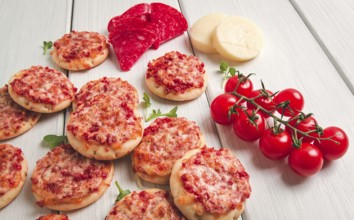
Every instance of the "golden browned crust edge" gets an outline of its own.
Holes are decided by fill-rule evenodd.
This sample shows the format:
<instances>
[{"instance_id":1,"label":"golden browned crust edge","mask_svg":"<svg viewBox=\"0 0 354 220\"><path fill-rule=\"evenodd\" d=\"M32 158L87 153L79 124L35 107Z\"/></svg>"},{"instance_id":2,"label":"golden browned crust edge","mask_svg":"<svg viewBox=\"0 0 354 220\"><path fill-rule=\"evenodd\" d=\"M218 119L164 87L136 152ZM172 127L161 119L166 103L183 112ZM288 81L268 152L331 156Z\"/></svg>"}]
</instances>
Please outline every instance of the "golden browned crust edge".
<instances>
[{"instance_id":1,"label":"golden browned crust edge","mask_svg":"<svg viewBox=\"0 0 354 220\"><path fill-rule=\"evenodd\" d=\"M47 104L41 103L36 103L24 97L19 95L15 92L13 90L11 83L13 80L22 78L22 73L21 71L17 73L10 79L10 80L8 84L8 90L9 94L14 101L21 106L29 110L40 113L51 113L60 111L66 108L71 104L72 100L73 99L67 100L65 100L60 103L56 105Z\"/></svg>"},{"instance_id":2,"label":"golden browned crust edge","mask_svg":"<svg viewBox=\"0 0 354 220\"><path fill-rule=\"evenodd\" d=\"M40 113L32 112L27 115L26 120L21 123L22 127L15 132L11 132L11 134L6 136L3 130L0 130L0 140L5 140L10 139L14 137L16 137L26 132L32 128L39 120L41 116L41 114ZM25 111L27 111L27 109L22 109Z\"/></svg>"},{"instance_id":3,"label":"golden browned crust edge","mask_svg":"<svg viewBox=\"0 0 354 220\"><path fill-rule=\"evenodd\" d=\"M195 201L193 196L188 192L184 189L179 173L181 169L183 160L191 157L197 153L201 151L201 149L195 149L188 152L179 160L174 164L173 168L171 173L170 184L171 193L174 199L174 202L177 207L189 220L211 219L226 220L233 219L237 220L242 213L244 209L244 202L239 209L232 210L227 213L223 215L215 215L207 212L201 204Z\"/></svg>"},{"instance_id":4,"label":"golden browned crust edge","mask_svg":"<svg viewBox=\"0 0 354 220\"><path fill-rule=\"evenodd\" d=\"M160 85L156 83L155 79L153 77L147 78L145 74L145 81L148 88L151 92L160 97L168 100L177 101L186 101L198 98L200 96L205 92L208 82L208 78L207 73L204 73L204 77L203 75L204 80L203 87L201 88L191 88L187 89L184 93L177 93L179 94L171 93L167 93L166 95L165 91L166 87L164 85Z\"/></svg>"},{"instance_id":5,"label":"golden browned crust edge","mask_svg":"<svg viewBox=\"0 0 354 220\"><path fill-rule=\"evenodd\" d=\"M23 158L24 158L21 164L22 168L21 173L21 179L19 184L14 188L7 192L1 197L0 198L0 210L9 204L18 196L22 189L26 180L27 176L28 169L28 165L26 160L24 157L23 152L22 154Z\"/></svg>"},{"instance_id":6,"label":"golden browned crust edge","mask_svg":"<svg viewBox=\"0 0 354 220\"><path fill-rule=\"evenodd\" d=\"M81 154L89 158L93 158L97 160L113 160L124 156L131 152L140 142L142 138L144 128L143 124L143 120L141 120L141 129L142 127L141 133L138 137L129 140L124 143L116 149L111 146L107 145L92 144L75 136L71 131L67 130L67 134L68 140L72 147ZM136 115L140 116L136 110Z\"/></svg>"},{"instance_id":7,"label":"golden browned crust edge","mask_svg":"<svg viewBox=\"0 0 354 220\"><path fill-rule=\"evenodd\" d=\"M96 201L103 195L110 185L112 179L114 174L114 166L113 162L110 162L111 168L106 179L102 182L97 192L94 192L87 196L83 198L81 202L79 203L75 201L71 203L55 204L45 204L45 208L46 207L53 210L64 211L69 211L79 209L87 206L95 202ZM41 201L45 199L41 195L36 192L32 190L34 196L37 201Z\"/></svg>"},{"instance_id":8,"label":"golden browned crust edge","mask_svg":"<svg viewBox=\"0 0 354 220\"><path fill-rule=\"evenodd\" d=\"M56 64L64 69L72 71L76 71L87 70L95 67L99 65L105 61L109 54L109 45L106 43L105 47L103 49L103 54L100 54L94 58L86 58L74 59L69 62L60 59L55 48L55 46L51 52L51 55L53 60Z\"/></svg>"},{"instance_id":9,"label":"golden browned crust edge","mask_svg":"<svg viewBox=\"0 0 354 220\"><path fill-rule=\"evenodd\" d=\"M169 184L171 173L169 173L166 175L159 175L155 173L153 174L155 175L150 175L144 172L140 172L138 171L136 172L135 172L140 178L146 181L157 184L165 185ZM139 160L135 157L133 156L135 155L133 152L132 157L132 165L134 168L136 164L139 164ZM203 147L205 144L205 139L203 135L201 133L200 138L200 143L199 147Z\"/></svg>"}]
</instances>

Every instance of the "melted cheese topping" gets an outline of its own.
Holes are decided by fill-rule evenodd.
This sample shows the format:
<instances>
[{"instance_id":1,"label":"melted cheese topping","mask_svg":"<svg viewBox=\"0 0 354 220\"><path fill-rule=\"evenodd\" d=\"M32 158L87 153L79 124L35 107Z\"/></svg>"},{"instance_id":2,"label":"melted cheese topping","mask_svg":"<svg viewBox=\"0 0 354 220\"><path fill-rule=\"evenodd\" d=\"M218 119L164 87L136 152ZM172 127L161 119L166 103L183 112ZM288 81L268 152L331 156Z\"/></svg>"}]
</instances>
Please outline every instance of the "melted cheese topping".
<instances>
[{"instance_id":1,"label":"melted cheese topping","mask_svg":"<svg viewBox=\"0 0 354 220\"><path fill-rule=\"evenodd\" d=\"M119 78L111 78L103 77L102 79L96 80L91 81L85 84L75 96L75 101L77 105L85 104L86 105L93 105L101 99L107 96L112 97L120 102L125 102L132 106L136 107L139 101L136 89L126 81L122 80Z\"/></svg>"},{"instance_id":2,"label":"melted cheese topping","mask_svg":"<svg viewBox=\"0 0 354 220\"><path fill-rule=\"evenodd\" d=\"M191 193L196 201L202 204L205 209L210 213L219 214L224 214L236 208L250 196L251 189L249 183L249 176L238 159L233 156L231 151L227 149L220 149L218 150L204 147L200 152L187 159L183 160L182 164L182 168L179 173L184 187L187 192Z\"/></svg>"},{"instance_id":3,"label":"melted cheese topping","mask_svg":"<svg viewBox=\"0 0 354 220\"><path fill-rule=\"evenodd\" d=\"M6 84L5 87L0 88L0 134L5 138L14 136L27 122L34 123L37 117L41 114L35 113L25 109L12 100L8 92L8 87Z\"/></svg>"},{"instance_id":4,"label":"melted cheese topping","mask_svg":"<svg viewBox=\"0 0 354 220\"><path fill-rule=\"evenodd\" d=\"M148 78L153 77L157 85L164 86L166 94L171 93L184 93L188 89L198 88L202 88L204 84L204 73L205 75L204 63L200 61L197 57L191 56L186 55L176 51L171 52L167 53L163 56L149 62L146 77Z\"/></svg>"},{"instance_id":5,"label":"melted cheese topping","mask_svg":"<svg viewBox=\"0 0 354 220\"><path fill-rule=\"evenodd\" d=\"M151 175L170 175L174 163L184 155L187 151L201 147L201 134L200 129L195 122L190 121L182 117L180 118L158 118L148 127L144 131L144 135L142 141L136 149L134 150L133 157L136 158L137 163L135 163L133 168L135 172L142 172Z\"/></svg>"},{"instance_id":6,"label":"melted cheese topping","mask_svg":"<svg viewBox=\"0 0 354 220\"><path fill-rule=\"evenodd\" d=\"M94 32L86 32L88 31L80 32L73 31L70 33L65 35L61 38L54 42L54 46L57 52L58 58L63 61L69 62L75 59L88 58L94 58L103 53L103 49L107 47L106 37L104 35Z\"/></svg>"},{"instance_id":7,"label":"melted cheese topping","mask_svg":"<svg viewBox=\"0 0 354 220\"><path fill-rule=\"evenodd\" d=\"M5 144L0 144L0 197L7 193L10 190L17 187L21 180L22 162L24 159L23 154L21 149L11 146L13 145Z\"/></svg>"},{"instance_id":8,"label":"melted cheese topping","mask_svg":"<svg viewBox=\"0 0 354 220\"><path fill-rule=\"evenodd\" d=\"M163 219L176 220L181 219L185 219L174 206L170 194L166 191L160 190L155 192L143 191L137 192L133 192L125 197L114 206L105 220L120 219L118 220L143 219L148 220Z\"/></svg>"},{"instance_id":9,"label":"melted cheese topping","mask_svg":"<svg viewBox=\"0 0 354 220\"><path fill-rule=\"evenodd\" d=\"M119 79L109 78L102 78L102 79L90 82L83 87L76 97L78 106L76 110L72 112L67 128L69 130L76 136L91 143L110 145L117 147L129 140L139 137L142 133L141 117L137 117L135 113L138 102L138 96L135 88L126 82Z\"/></svg>"},{"instance_id":10,"label":"melted cheese topping","mask_svg":"<svg viewBox=\"0 0 354 220\"><path fill-rule=\"evenodd\" d=\"M37 202L38 205L43 206L51 204L62 204L66 202L79 202L84 198L88 196L93 192L97 192L99 188L109 174L112 165L108 162L98 161L86 158L78 153L69 145L61 145L53 149L45 156L37 162L36 166L31 179L32 183L32 191L41 196L42 200Z\"/></svg>"},{"instance_id":11,"label":"melted cheese topping","mask_svg":"<svg viewBox=\"0 0 354 220\"><path fill-rule=\"evenodd\" d=\"M36 66L32 66L31 68L23 70L17 75L17 78L10 82L13 90L16 94L36 103L41 103L55 105L59 104L64 101L73 99L76 89L74 86L64 74L56 70L52 69L48 67Z\"/></svg>"}]
</instances>

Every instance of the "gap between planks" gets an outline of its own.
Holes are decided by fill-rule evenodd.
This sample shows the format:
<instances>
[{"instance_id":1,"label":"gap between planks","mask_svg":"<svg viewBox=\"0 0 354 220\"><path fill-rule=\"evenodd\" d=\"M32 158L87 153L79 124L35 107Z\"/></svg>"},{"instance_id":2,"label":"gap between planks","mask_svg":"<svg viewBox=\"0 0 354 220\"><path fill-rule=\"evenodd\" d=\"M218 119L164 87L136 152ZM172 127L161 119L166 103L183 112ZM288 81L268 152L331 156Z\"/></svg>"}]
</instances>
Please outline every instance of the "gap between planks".
<instances>
[{"instance_id":1,"label":"gap between planks","mask_svg":"<svg viewBox=\"0 0 354 220\"><path fill-rule=\"evenodd\" d=\"M329 50L315 29L311 24L311 23L306 17L303 12L301 8L296 2L295 0L289 0L290 3L293 7L303 22L315 39L316 41L324 52L327 57L346 85L353 95L354 95L354 86L350 80L348 78L344 72L342 68L338 63L336 59Z\"/></svg>"}]
</instances>

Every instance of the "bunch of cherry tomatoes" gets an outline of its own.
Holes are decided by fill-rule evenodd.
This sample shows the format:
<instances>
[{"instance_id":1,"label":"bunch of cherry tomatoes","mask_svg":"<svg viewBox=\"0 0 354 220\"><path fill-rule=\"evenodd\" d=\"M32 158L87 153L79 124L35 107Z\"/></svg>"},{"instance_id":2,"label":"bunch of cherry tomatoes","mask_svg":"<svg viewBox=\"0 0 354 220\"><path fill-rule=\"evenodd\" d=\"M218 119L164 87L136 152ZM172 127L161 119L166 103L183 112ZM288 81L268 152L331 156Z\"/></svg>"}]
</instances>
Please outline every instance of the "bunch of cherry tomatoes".
<instances>
[{"instance_id":1,"label":"bunch of cherry tomatoes","mask_svg":"<svg viewBox=\"0 0 354 220\"><path fill-rule=\"evenodd\" d=\"M228 125L233 124L234 133L240 138L245 141L252 142L259 139L259 147L264 156L272 160L280 160L288 157L288 163L292 170L298 174L304 176L309 176L314 174L321 170L324 160L335 160L341 158L346 152L349 145L349 141L345 132L339 127L331 126L323 129L318 124L312 114L306 114L302 112L304 105L304 99L302 94L296 89L288 88L275 93L269 90L265 89L262 82L262 89L254 89L252 81L247 77L223 62L219 69L227 75L231 73L231 77L227 81L225 85L225 93L218 96L212 101L210 109L213 120L217 123L223 125ZM267 126L272 119L272 126Z\"/></svg>"}]
</instances>

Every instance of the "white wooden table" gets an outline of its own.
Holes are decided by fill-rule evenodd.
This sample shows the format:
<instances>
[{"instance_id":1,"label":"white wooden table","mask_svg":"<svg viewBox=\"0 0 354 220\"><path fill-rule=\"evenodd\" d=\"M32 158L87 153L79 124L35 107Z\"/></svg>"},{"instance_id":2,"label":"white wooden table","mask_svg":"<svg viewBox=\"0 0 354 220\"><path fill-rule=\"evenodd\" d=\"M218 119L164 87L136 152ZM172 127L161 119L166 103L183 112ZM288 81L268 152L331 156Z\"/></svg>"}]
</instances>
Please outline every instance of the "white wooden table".
<instances>
[{"instance_id":1,"label":"white wooden table","mask_svg":"<svg viewBox=\"0 0 354 220\"><path fill-rule=\"evenodd\" d=\"M302 92L306 102L304 112L314 112L317 120L324 127L335 125L344 129L349 136L350 140L354 141L354 73L354 2L350 0L265 0L169 0L164 2L182 11L190 26L203 15L217 11L232 15L239 15L247 17L259 25L265 36L265 46L259 57L251 61L236 65L243 73L256 72L255 81L263 80L269 89L274 91L289 87L296 88ZM285 161L276 162L266 159L259 151L257 142L253 143L243 142L233 134L232 128L215 125L210 116L209 107L211 100L223 92L220 86L221 77L217 70L219 63L223 58L217 55L207 55L192 49L187 33L164 44L157 50L150 50L144 54L130 72L121 72L112 49L109 59L101 65L91 70L78 73L67 72L69 77L78 88L90 80L97 79L104 76L124 78L136 87L140 96L147 90L143 79L148 61L172 50L176 50L189 54L194 54L204 61L209 78L209 82L206 94L196 100L179 104L178 115L186 117L197 122L205 136L209 146L229 148L238 156L251 176L252 193L242 217L247 220L274 219L344 219L354 219L354 151L352 145L343 159L325 164L322 171L310 178L299 177L290 170ZM86 31L96 31L107 35L106 27L110 18L120 14L133 5L143 1L137 0L27 0L0 0L0 85L3 86L15 72L33 65L45 65L59 69L51 60L49 55L42 55L42 41L54 41L71 30ZM34 219L42 215L53 211L37 206L31 192L30 176L37 160L44 156L48 150L42 143L42 138L47 134L63 135L68 112L60 112L55 114L44 115L35 127L23 135L4 142L9 143L22 148L29 163L29 174L22 192L10 205L0 211L0 220L25 219ZM70 220L103 219L112 206L117 195L117 191L113 183L102 198L88 207L68 213ZM129 156L115 161L115 168L114 180L118 180L123 187L132 190L138 190L131 167L131 162ZM153 106L164 111L171 109L177 103L162 100L152 95ZM146 183L145 187L154 187Z\"/></svg>"}]
</instances>

